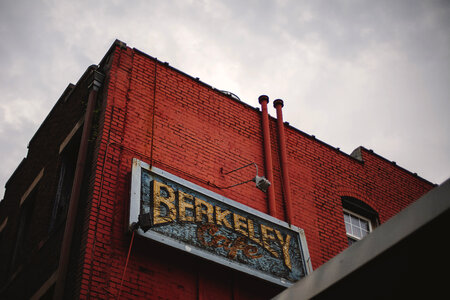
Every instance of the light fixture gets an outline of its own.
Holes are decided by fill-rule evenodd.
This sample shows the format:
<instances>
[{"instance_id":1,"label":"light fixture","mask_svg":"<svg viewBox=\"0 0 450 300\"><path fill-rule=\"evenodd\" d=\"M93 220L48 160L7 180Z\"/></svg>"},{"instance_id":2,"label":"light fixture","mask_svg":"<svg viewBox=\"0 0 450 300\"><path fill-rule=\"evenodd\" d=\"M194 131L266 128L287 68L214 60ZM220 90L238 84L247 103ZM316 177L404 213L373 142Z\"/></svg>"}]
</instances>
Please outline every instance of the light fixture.
<instances>
[{"instance_id":1,"label":"light fixture","mask_svg":"<svg viewBox=\"0 0 450 300\"><path fill-rule=\"evenodd\" d=\"M269 180L268 180L264 177L258 176L258 168L256 164L257 163L252 162L251 163L233 170L223 174L227 175L231 173L247 167L253 165L255 166L256 170L256 176L253 178L249 180L237 183L233 185L226 187L218 187L221 189L228 189L242 184L247 183L252 181L255 182L257 188L264 192L266 192L269 187L271 184Z\"/></svg>"}]
</instances>

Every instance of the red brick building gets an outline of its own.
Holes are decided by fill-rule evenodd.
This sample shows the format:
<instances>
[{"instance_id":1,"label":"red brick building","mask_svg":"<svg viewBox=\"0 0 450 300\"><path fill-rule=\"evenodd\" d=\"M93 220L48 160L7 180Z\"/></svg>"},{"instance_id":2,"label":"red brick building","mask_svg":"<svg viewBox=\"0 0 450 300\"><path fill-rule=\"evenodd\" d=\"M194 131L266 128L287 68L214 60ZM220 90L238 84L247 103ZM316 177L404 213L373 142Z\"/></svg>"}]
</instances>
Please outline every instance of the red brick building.
<instances>
[{"instance_id":1,"label":"red brick building","mask_svg":"<svg viewBox=\"0 0 450 300\"><path fill-rule=\"evenodd\" d=\"M268 97L260 97L261 109L252 107L138 50L116 41L98 66L90 66L76 85L69 85L28 145L28 154L7 182L5 196L0 205L0 298L65 298L115 298L180 299L265 299L276 295L297 280L319 267L377 226L383 223L430 190L434 185L362 146L349 155L282 121L282 101L273 101L277 107L277 119L267 116ZM221 251L228 251L224 257L199 250L187 240L180 243L148 238L144 233L144 214L134 235L129 228L133 217L133 161L177 184L151 182L150 227L157 227L156 217L166 220L171 214L171 194L176 205L171 222L176 225L182 221L199 237L202 223L215 223L201 232L212 235L202 242L211 249L214 230L226 230L233 234L236 247L231 255L233 243L214 245ZM286 281L266 272L279 268L292 272L297 259L290 258L288 242L298 246L299 271ZM251 182L240 184L255 177L255 164L260 177L265 176L272 183L265 193ZM200 201L193 193L203 193L213 200ZM248 266L246 262L265 257L269 260ZM276 258L283 258L285 266L272 265ZM298 231L299 247L295 238L289 230ZM155 213L157 197L162 209ZM263 224L257 229L253 229L253 221ZM174 186L188 187L189 191L178 189Z\"/></svg>"}]
</instances>

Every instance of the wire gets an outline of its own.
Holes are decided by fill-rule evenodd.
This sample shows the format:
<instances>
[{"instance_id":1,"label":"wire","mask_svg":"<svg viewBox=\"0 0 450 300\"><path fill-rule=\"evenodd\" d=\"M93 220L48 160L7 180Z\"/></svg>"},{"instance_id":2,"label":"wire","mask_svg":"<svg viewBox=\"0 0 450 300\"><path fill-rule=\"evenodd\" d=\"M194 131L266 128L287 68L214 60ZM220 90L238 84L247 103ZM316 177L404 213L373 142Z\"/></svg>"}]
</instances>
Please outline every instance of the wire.
<instances>
[{"instance_id":1,"label":"wire","mask_svg":"<svg viewBox=\"0 0 450 300\"><path fill-rule=\"evenodd\" d=\"M226 175L227 175L231 173L247 167L253 164L256 168L256 175L258 175L258 168L256 163L252 162L248 164L233 170L223 174Z\"/></svg>"},{"instance_id":2,"label":"wire","mask_svg":"<svg viewBox=\"0 0 450 300\"><path fill-rule=\"evenodd\" d=\"M125 275L126 273L127 268L130 256L133 243L134 240L135 230L133 230L131 239L128 252L126 261L123 272L120 285L116 299L119 299L120 297L121 292Z\"/></svg>"},{"instance_id":3,"label":"wire","mask_svg":"<svg viewBox=\"0 0 450 300\"><path fill-rule=\"evenodd\" d=\"M150 151L150 166L153 166L153 161L154 143L154 139L155 133L154 135L155 127L155 118L156 102L156 98L157 78L157 61L155 58L154 65L154 73L155 73L154 77L153 96L152 118L151 140Z\"/></svg>"}]
</instances>

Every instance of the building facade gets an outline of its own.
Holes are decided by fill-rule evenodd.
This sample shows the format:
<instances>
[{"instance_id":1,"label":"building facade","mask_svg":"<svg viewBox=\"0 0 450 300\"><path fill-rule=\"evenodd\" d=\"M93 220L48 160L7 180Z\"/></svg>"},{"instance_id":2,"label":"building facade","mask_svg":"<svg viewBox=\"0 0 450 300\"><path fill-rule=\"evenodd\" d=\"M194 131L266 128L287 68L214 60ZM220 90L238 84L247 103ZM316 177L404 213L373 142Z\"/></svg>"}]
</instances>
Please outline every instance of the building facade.
<instances>
[{"instance_id":1,"label":"building facade","mask_svg":"<svg viewBox=\"0 0 450 300\"><path fill-rule=\"evenodd\" d=\"M273 101L277 111L277 119L267 115L268 96L260 96L261 108L252 107L138 50L116 40L99 65L89 67L76 85L69 85L28 145L28 153L7 182L4 199L0 204L0 298L64 299L69 298L224 299L266 299L276 295L329 260L432 189L434 185L361 146L349 155L282 121L282 100Z\"/></svg>"}]
</instances>

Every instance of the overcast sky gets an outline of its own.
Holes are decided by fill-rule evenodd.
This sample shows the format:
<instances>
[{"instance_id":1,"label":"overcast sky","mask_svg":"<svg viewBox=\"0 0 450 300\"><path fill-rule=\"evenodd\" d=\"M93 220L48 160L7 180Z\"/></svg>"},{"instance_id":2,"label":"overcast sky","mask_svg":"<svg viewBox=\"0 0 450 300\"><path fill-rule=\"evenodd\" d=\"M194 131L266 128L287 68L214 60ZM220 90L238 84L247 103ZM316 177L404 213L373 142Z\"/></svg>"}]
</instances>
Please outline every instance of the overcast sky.
<instances>
[{"instance_id":1,"label":"overcast sky","mask_svg":"<svg viewBox=\"0 0 450 300\"><path fill-rule=\"evenodd\" d=\"M259 108L257 97L265 93L273 100L281 97L284 101L284 119L293 126L347 153L361 145L434 183L440 183L450 176L450 1L301 1L297 0L261 1L131 1L55 1L0 0L0 154L2 161L0 172L0 200L3 196L5 183L27 152L27 144L68 84L76 82L90 64L98 64L116 38L183 71L217 88L235 93L242 101ZM275 116L271 103L269 113Z\"/></svg>"}]
</instances>

